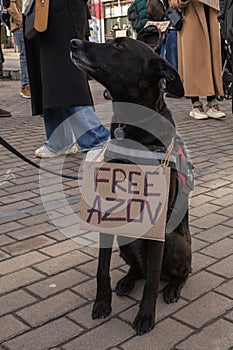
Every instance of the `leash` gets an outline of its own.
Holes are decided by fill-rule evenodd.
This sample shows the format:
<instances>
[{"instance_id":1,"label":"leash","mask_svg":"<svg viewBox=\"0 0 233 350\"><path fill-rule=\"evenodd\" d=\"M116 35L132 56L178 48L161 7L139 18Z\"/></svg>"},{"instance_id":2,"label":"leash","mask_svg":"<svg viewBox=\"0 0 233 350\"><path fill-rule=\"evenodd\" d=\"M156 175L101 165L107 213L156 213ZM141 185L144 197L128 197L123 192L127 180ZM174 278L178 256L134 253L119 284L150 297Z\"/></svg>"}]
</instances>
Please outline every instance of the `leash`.
<instances>
[{"instance_id":1,"label":"leash","mask_svg":"<svg viewBox=\"0 0 233 350\"><path fill-rule=\"evenodd\" d=\"M24 161L29 164L36 168L41 170L52 174L58 176L69 179L76 180L81 179L77 176L74 176L70 175L60 174L56 172L46 168L42 167L39 165L35 163L26 157L18 151L5 140L1 137L0 138L0 144L5 148L16 156Z\"/></svg>"}]
</instances>

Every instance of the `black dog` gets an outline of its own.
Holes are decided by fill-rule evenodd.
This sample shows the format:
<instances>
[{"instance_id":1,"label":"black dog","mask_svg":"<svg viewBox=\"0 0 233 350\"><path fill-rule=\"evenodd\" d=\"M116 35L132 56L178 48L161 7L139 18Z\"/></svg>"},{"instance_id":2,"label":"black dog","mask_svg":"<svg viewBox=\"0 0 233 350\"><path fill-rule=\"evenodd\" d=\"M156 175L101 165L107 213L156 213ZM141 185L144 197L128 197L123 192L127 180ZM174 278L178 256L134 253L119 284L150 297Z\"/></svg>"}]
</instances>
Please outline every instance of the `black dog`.
<instances>
[{"instance_id":1,"label":"black dog","mask_svg":"<svg viewBox=\"0 0 233 350\"><path fill-rule=\"evenodd\" d=\"M150 47L143 43L129 38L118 38L105 44L96 44L74 39L71 43L72 58L75 64L107 88L113 99L113 108L114 114L111 126L111 142L123 144L118 132L123 133L123 138L135 141L151 151L160 150L166 150L175 138L175 149L182 148L177 140L174 121L162 97L161 79L165 77L168 91L180 97L184 94L182 83L176 70L164 60L159 57ZM136 281L143 278L146 280L138 313L134 321L133 326L137 334L142 334L151 330L155 324L155 311L161 275L169 282L164 290L164 298L167 303L179 300L180 292L191 270L191 241L188 223L188 191L183 192L181 203L177 208L176 201L178 196L179 182L178 169L172 169L171 174L167 222L167 226L173 220L170 230L166 235L165 243L160 241L142 239L134 240L118 237L118 242L120 249L120 254L130 266L128 274L117 283L116 291L118 296L128 295L133 288ZM93 319L105 317L111 313L111 290L109 269L112 250L113 235L100 234L100 247L97 280L97 294L92 313ZM117 157L118 162L130 162L127 157ZM186 154L183 150L180 157L186 159ZM175 219L180 215L180 220ZM114 157L108 159L114 161Z\"/></svg>"}]
</instances>

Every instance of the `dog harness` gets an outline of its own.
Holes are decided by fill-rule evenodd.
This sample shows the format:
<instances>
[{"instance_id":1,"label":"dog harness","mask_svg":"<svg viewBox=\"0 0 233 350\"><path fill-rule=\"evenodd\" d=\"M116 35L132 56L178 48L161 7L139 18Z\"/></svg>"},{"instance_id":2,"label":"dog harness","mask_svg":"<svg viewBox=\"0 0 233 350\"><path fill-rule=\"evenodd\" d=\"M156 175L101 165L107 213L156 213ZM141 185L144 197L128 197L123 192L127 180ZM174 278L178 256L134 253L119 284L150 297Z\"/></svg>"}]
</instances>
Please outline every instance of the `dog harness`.
<instances>
[{"instance_id":1,"label":"dog harness","mask_svg":"<svg viewBox=\"0 0 233 350\"><path fill-rule=\"evenodd\" d=\"M185 215L189 193L194 189L194 182L193 167L186 147L180 136L176 134L173 148L170 153L167 162L168 166L177 171L178 189L176 198L174 203L172 203L171 207L168 211L167 223L166 228L166 233L172 232L176 226L177 218L183 209ZM167 148L159 146L152 151L144 149L134 149L126 147L119 142L119 140L114 139L109 142L106 148L104 155L105 160L109 161L114 159L126 161L131 163L149 165L162 164L167 154Z\"/></svg>"}]
</instances>

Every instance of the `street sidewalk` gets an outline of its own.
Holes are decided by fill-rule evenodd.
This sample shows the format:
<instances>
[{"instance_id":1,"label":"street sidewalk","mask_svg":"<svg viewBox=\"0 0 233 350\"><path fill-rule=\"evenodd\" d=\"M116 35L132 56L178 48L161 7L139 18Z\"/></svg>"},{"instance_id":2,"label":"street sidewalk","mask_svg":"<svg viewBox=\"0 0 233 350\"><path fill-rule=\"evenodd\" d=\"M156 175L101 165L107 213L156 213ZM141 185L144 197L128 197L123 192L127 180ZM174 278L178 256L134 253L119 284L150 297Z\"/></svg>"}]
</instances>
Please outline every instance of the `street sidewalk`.
<instances>
[{"instance_id":1,"label":"street sidewalk","mask_svg":"<svg viewBox=\"0 0 233 350\"><path fill-rule=\"evenodd\" d=\"M157 308L157 324L153 331L141 337L135 335L131 325L138 308L138 304L141 297L143 282L139 281L128 297L117 297L113 290L113 308L111 316L105 319L91 320L91 311L96 289L97 249L89 247L91 237L83 231L81 237L77 229L76 216L79 210L79 183L75 180L64 179L58 185L53 175L47 176L45 184L39 171L0 147L0 278L0 350L7 350L103 350L107 349L130 350L233 350L233 146L233 116L231 112L231 100L219 103L228 116L223 120L194 120L188 116L191 105L189 99L181 99L167 99L178 129L188 148L195 168L195 189L190 202L190 222L193 241L192 246L193 252L192 273L182 292L181 299L176 303L168 305L164 303L160 293ZM45 140L43 118L31 116L30 101L20 97L20 81L1 80L0 85L0 107L12 111L12 118L0 118L0 136L4 138L25 155L36 162L41 162L33 157L35 149L41 146ZM111 102L103 100L103 87L92 80L90 83L99 117L109 126L111 115ZM116 283L124 274L127 268L115 248L111 266L112 287L115 288ZM63 173L76 175L83 158L83 154L67 157L63 165ZM49 161L46 166L55 167Z\"/></svg>"}]
</instances>

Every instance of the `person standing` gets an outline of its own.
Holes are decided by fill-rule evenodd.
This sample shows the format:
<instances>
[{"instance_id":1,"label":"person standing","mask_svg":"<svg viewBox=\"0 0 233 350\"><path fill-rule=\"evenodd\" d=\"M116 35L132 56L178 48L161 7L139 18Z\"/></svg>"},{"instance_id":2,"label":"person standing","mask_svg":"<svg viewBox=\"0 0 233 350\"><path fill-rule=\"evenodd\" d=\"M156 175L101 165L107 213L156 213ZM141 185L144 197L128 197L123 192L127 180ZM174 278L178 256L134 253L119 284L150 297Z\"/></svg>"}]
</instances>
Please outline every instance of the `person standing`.
<instances>
[{"instance_id":1,"label":"person standing","mask_svg":"<svg viewBox=\"0 0 233 350\"><path fill-rule=\"evenodd\" d=\"M17 46L19 50L20 60L20 70L21 90L20 95L24 98L29 98L31 97L30 92L28 72L24 41L23 31L22 8L22 0L10 0L10 5L7 9L8 12L10 16L10 29L13 34L14 39Z\"/></svg>"},{"instance_id":2,"label":"person standing","mask_svg":"<svg viewBox=\"0 0 233 350\"><path fill-rule=\"evenodd\" d=\"M77 152L76 141L82 151L87 151L95 147L101 146L106 143L109 137L109 132L101 123L94 111L92 98L88 82L85 73L77 68L71 60L70 55L70 41L74 38L84 39L87 26L87 11L86 0L49 0L49 8L47 29L43 32L36 34L34 38L25 40L26 50L28 61L28 67L32 101L32 115L43 115L47 142L35 151L35 156L42 158L49 158L58 156L62 154L73 154Z\"/></svg>"},{"instance_id":3,"label":"person standing","mask_svg":"<svg viewBox=\"0 0 233 350\"><path fill-rule=\"evenodd\" d=\"M225 117L225 113L221 111L216 100L216 95L223 96L222 78L221 73L222 70L220 32L217 16L218 11L214 8L196 0L170 0L169 3L171 7L178 10L182 10L184 18L184 22L182 30L178 34L178 70L184 85L185 92L185 96L191 98L192 104L192 108L189 115L196 119L205 119L210 118L219 119ZM199 98L201 96L207 96L207 108L205 109Z\"/></svg>"},{"instance_id":4,"label":"person standing","mask_svg":"<svg viewBox=\"0 0 233 350\"><path fill-rule=\"evenodd\" d=\"M5 7L2 1L3 0L0 0L0 76L4 75L3 74L3 68L4 58L1 46L1 36L2 18L3 14L6 11L4 7ZM0 109L0 118L3 117L3 118L7 117L11 117L11 113L8 111L1 108ZM5 2L8 6L10 1L10 0L5 0Z\"/></svg>"},{"instance_id":5,"label":"person standing","mask_svg":"<svg viewBox=\"0 0 233 350\"><path fill-rule=\"evenodd\" d=\"M222 37L223 43L223 44L227 44L228 51L231 56L231 74L233 71L233 1L231 0L220 0L220 9L218 17L220 24L220 29ZM232 114L233 112L233 99L232 101ZM232 85L232 97L233 95L233 83Z\"/></svg>"}]
</instances>

